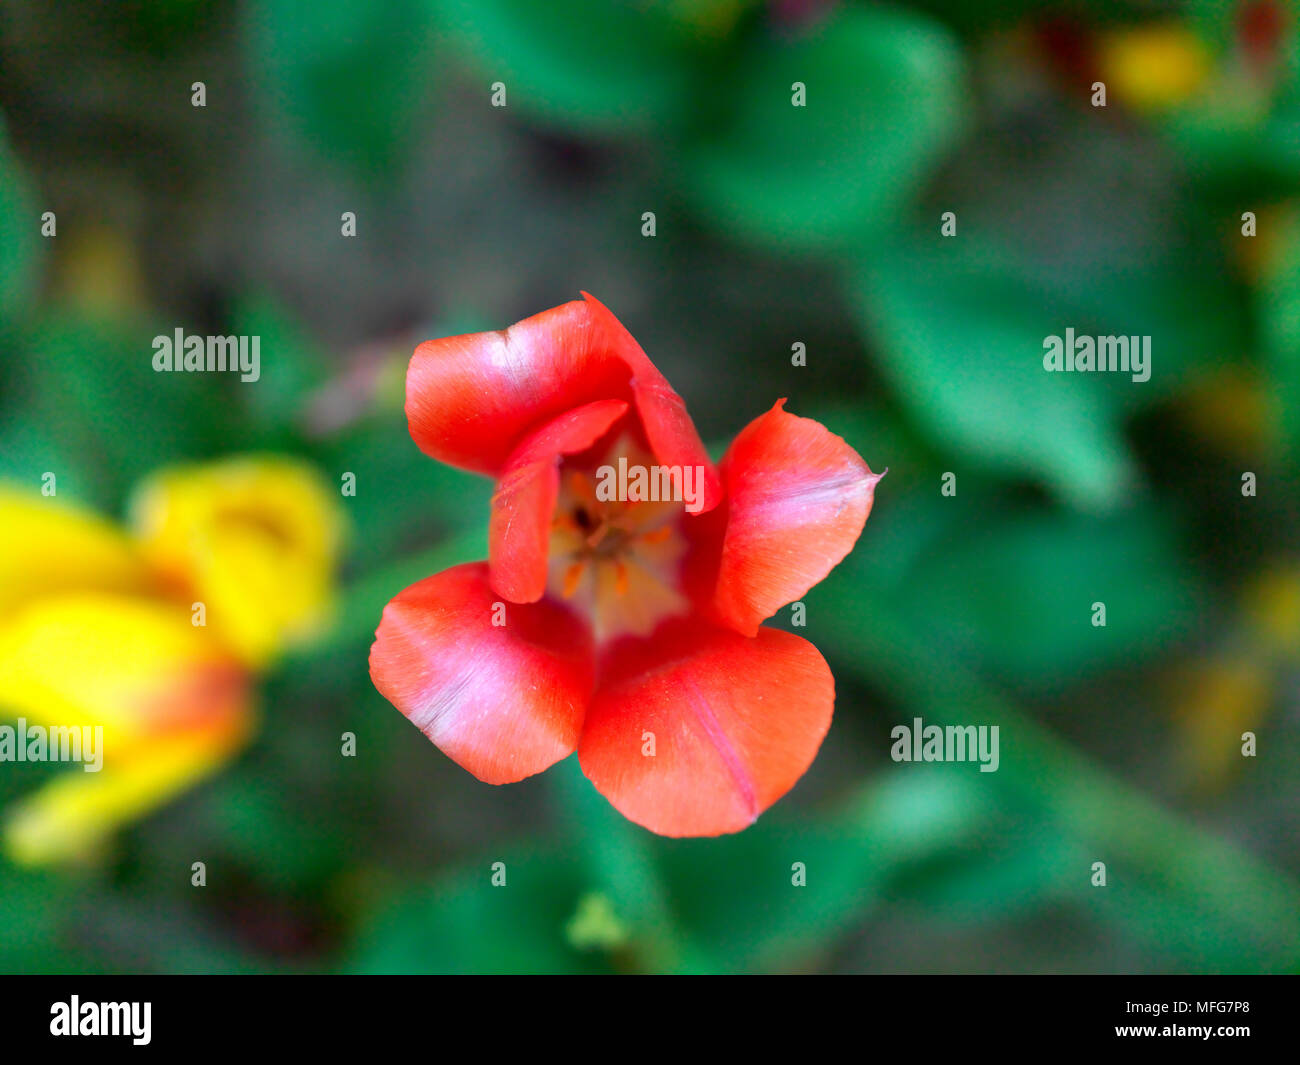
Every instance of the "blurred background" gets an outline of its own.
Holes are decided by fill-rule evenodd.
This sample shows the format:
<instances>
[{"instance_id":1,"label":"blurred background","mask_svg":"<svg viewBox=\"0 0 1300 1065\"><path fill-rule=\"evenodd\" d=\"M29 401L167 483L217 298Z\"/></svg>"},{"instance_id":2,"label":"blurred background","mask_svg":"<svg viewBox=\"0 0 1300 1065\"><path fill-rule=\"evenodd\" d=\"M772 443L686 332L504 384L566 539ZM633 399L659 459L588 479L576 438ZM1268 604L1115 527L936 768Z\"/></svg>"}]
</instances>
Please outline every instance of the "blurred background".
<instances>
[{"instance_id":1,"label":"blurred background","mask_svg":"<svg viewBox=\"0 0 1300 1065\"><path fill-rule=\"evenodd\" d=\"M860 0L319 0L7 2L0 10L0 714L110 722L130 759L96 777L69 766L0 762L0 970L11 972L513 971L1294 972L1300 958L1300 70L1296 9L1281 0L865 3ZM410 582L484 553L489 484L421 456L401 413L404 365L421 339L506 325L586 290L613 309L683 396L713 448L783 395L889 472L856 552L807 597L806 635L829 658L838 686L835 724L809 774L748 832L716 840L664 841L621 819L583 779L574 759L510 788L481 785L439 753L371 687L365 657L384 602ZM1000 726L1001 768L891 762L890 729L914 720ZM1064 332L1152 336L1152 379L1042 372L1043 339ZM261 378L153 372L154 337L186 334L260 336ZM224 603L237 629L189 624L196 601ZM490 886L492 862L506 863L508 887Z\"/></svg>"}]
</instances>

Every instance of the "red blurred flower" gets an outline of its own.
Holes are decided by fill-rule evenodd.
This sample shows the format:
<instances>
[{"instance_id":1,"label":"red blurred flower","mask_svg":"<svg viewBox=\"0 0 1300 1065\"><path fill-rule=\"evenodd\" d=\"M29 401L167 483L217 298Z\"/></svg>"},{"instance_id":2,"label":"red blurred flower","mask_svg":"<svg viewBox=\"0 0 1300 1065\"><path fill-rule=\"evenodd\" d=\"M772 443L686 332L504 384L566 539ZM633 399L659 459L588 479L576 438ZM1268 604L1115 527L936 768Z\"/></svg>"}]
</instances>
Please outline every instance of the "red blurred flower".
<instances>
[{"instance_id":1,"label":"red blurred flower","mask_svg":"<svg viewBox=\"0 0 1300 1065\"><path fill-rule=\"evenodd\" d=\"M827 663L809 641L760 623L820 581L852 548L871 509L876 476L849 445L815 421L788 414L782 400L740 432L718 467L711 464L683 402L612 312L586 295L504 330L428 341L417 348L408 369L406 409L412 436L423 451L442 461L498 479L489 521L489 561L454 567L405 589L386 606L369 659L375 686L445 753L485 783L511 783L545 769L577 749L584 774L623 815L657 833L673 836L713 835L743 829L794 785L811 763L830 724L835 688ZM610 499L604 474L622 458L629 468L676 468L675 501Z\"/></svg>"}]
</instances>

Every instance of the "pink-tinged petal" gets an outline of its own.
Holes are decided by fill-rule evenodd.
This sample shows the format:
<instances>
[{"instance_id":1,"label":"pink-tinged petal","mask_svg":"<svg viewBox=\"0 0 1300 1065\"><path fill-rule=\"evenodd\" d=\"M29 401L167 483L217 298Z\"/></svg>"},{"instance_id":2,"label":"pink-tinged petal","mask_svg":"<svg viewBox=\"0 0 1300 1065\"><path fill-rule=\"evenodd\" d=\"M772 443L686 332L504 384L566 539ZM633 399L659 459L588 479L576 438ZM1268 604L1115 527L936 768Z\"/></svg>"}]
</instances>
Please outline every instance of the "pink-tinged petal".
<instances>
[{"instance_id":1,"label":"pink-tinged petal","mask_svg":"<svg viewBox=\"0 0 1300 1065\"><path fill-rule=\"evenodd\" d=\"M698 467L704 471L700 513L712 510L722 499L722 489L717 470L709 458L682 398L674 391L643 350L618 319L597 298L583 292L593 317L632 371L631 383L634 402L649 445L658 463L665 466Z\"/></svg>"},{"instance_id":2,"label":"pink-tinged petal","mask_svg":"<svg viewBox=\"0 0 1300 1065\"><path fill-rule=\"evenodd\" d=\"M526 605L502 603L489 587L487 563L472 563L451 568L407 588L386 605L370 655L370 674L377 689L448 756L485 783L511 783L546 769L575 750L592 686L594 655L590 630L568 607L548 600Z\"/></svg>"},{"instance_id":3,"label":"pink-tinged petal","mask_svg":"<svg viewBox=\"0 0 1300 1065\"><path fill-rule=\"evenodd\" d=\"M622 644L602 666L602 679L588 711L579 748L581 767L595 786L627 818L664 836L712 836L744 829L792 787L810 766L830 725L834 699L834 680L822 656L810 642L784 631L762 628L753 639L694 620L665 623L652 639Z\"/></svg>"},{"instance_id":4,"label":"pink-tinged petal","mask_svg":"<svg viewBox=\"0 0 1300 1065\"><path fill-rule=\"evenodd\" d=\"M525 319L504 330L427 340L416 348L407 372L406 409L411 435L421 449L438 460L470 470L495 476L529 429L569 409L597 399L625 397L629 391L629 368L608 346L601 332L593 326L588 305L575 300Z\"/></svg>"},{"instance_id":5,"label":"pink-tinged petal","mask_svg":"<svg viewBox=\"0 0 1300 1065\"><path fill-rule=\"evenodd\" d=\"M489 532L491 585L501 597L516 603L532 603L542 598L546 589L551 525L559 489L559 464L562 456L582 452L597 442L629 408L622 400L602 400L565 412L526 437L505 464L492 502Z\"/></svg>"},{"instance_id":6,"label":"pink-tinged petal","mask_svg":"<svg viewBox=\"0 0 1300 1065\"><path fill-rule=\"evenodd\" d=\"M786 413L783 398L768 412L753 421L736 437L720 465L729 504L713 603L719 618L742 634L753 635L765 619L815 586L852 550L871 510L875 486L880 478L845 441L814 420Z\"/></svg>"},{"instance_id":7,"label":"pink-tinged petal","mask_svg":"<svg viewBox=\"0 0 1300 1065\"><path fill-rule=\"evenodd\" d=\"M633 403L648 443L661 464L704 467L703 510L711 509L721 498L720 482L681 399L629 333L605 306L586 294L584 300L567 303L523 320L505 330L428 340L416 348L407 372L406 409L411 435L421 450L438 460L473 471L496 476L527 433L569 409L602 399L623 399Z\"/></svg>"}]
</instances>

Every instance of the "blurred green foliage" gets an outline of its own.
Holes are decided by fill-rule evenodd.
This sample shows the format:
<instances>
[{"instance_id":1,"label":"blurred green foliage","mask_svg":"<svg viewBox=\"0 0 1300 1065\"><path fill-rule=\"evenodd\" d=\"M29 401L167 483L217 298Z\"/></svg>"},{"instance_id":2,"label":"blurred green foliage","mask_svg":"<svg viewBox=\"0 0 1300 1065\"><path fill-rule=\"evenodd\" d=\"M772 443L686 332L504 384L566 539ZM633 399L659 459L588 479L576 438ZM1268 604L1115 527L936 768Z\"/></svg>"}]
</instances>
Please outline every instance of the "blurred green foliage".
<instances>
[{"instance_id":1,"label":"blurred green foliage","mask_svg":"<svg viewBox=\"0 0 1300 1065\"><path fill-rule=\"evenodd\" d=\"M342 606L331 634L286 662L264 685L261 735L229 769L72 870L31 872L0 864L0 969L7 971L237 971L1294 970L1300 960L1298 651L1273 666L1258 759L1221 752L1235 769L1226 792L1178 774L1198 707L1172 702L1163 681L1213 653L1238 654L1245 578L1300 563L1300 81L1295 10L1278 3L1189 2L1168 17L1212 56L1208 80L1168 112L1142 111L1114 80L1105 110L1088 105L1108 40L1152 19L1145 4L776 2L437 0L90 5L11 4L0 26L0 475L32 486L52 468L70 496L118 515L135 481L163 463L248 450L290 451L314 461L331 482L355 472ZM366 653L383 604L406 584L483 553L489 484L426 460L408 439L401 403L402 366L419 339L500 325L571 298L583 287L610 303L683 394L706 435L719 445L780 395L846 437L885 478L859 549L808 597L807 636L825 652L838 680L837 722L808 778L750 831L722 840L663 841L622 820L586 783L573 760L511 789L481 786L439 754L373 690ZM150 338L176 328L262 337L263 379L256 385L150 370ZM1002 727L1002 768L890 763L889 728L916 718ZM1042 341L1063 329L1152 336L1152 381L1043 373ZM7 803L43 779L39 767L3 767L0 800ZM1241 26L1253 16L1274 34L1247 56ZM189 862L203 858L211 886L189 887ZM58 238L39 237L43 210L57 211ZM207 82L207 108L188 106L192 81ZM1259 475L1259 498L1241 496L1242 470ZM357 239L339 236L342 212L358 213ZM658 212L658 237L639 235L644 210ZM808 367L789 365L792 342L808 343ZM1088 623L1093 601L1108 604L1107 628ZM1109 887L1088 883L1096 860L1108 863ZM1244 211L1258 214L1258 237L1240 236ZM343 732L358 736L356 758L339 757ZM505 862L507 887L492 887L492 862Z\"/></svg>"}]
</instances>

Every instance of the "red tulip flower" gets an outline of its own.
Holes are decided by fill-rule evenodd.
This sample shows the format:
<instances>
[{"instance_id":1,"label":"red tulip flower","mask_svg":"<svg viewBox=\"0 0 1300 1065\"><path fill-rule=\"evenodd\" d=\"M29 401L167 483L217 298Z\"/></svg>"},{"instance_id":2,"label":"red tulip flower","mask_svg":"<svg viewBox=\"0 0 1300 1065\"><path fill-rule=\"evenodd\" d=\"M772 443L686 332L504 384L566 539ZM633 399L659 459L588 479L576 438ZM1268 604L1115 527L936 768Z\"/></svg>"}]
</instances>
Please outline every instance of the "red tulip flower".
<instances>
[{"instance_id":1,"label":"red tulip flower","mask_svg":"<svg viewBox=\"0 0 1300 1065\"><path fill-rule=\"evenodd\" d=\"M506 329L423 342L407 370L406 412L412 437L423 451L440 461L493 477L488 561L457 566L412 585L387 604L370 653L370 672L377 689L447 755L482 781L501 785L538 773L577 750L582 769L598 790L629 819L661 835L708 836L741 830L790 789L809 767L830 725L835 692L831 671L811 642L761 623L816 584L852 549L871 509L876 476L852 448L817 422L787 413L782 400L739 433L717 468L710 461L682 400L611 311L586 294Z\"/></svg>"}]
</instances>

